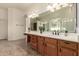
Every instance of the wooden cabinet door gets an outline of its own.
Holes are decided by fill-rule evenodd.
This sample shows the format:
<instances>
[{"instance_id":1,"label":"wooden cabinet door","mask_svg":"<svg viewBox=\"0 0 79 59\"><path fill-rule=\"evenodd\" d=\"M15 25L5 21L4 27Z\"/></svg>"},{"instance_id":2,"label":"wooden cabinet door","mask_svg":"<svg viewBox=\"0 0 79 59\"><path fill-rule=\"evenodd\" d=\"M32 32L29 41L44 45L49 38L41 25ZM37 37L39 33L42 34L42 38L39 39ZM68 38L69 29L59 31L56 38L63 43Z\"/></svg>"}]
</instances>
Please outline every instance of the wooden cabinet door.
<instances>
[{"instance_id":1,"label":"wooden cabinet door","mask_svg":"<svg viewBox=\"0 0 79 59\"><path fill-rule=\"evenodd\" d=\"M27 34L26 41L28 43L30 43L30 36L31 35Z\"/></svg>"},{"instance_id":2,"label":"wooden cabinet door","mask_svg":"<svg viewBox=\"0 0 79 59\"><path fill-rule=\"evenodd\" d=\"M78 45L78 57L79 55L79 43Z\"/></svg>"},{"instance_id":3,"label":"wooden cabinet door","mask_svg":"<svg viewBox=\"0 0 79 59\"><path fill-rule=\"evenodd\" d=\"M78 51L78 57L79 55L79 49Z\"/></svg>"},{"instance_id":4,"label":"wooden cabinet door","mask_svg":"<svg viewBox=\"0 0 79 59\"><path fill-rule=\"evenodd\" d=\"M44 38L42 37L38 37L38 52L42 55L44 55Z\"/></svg>"},{"instance_id":5,"label":"wooden cabinet door","mask_svg":"<svg viewBox=\"0 0 79 59\"><path fill-rule=\"evenodd\" d=\"M48 56L57 56L57 46L51 44L47 44L45 47L46 47L45 54Z\"/></svg>"},{"instance_id":6,"label":"wooden cabinet door","mask_svg":"<svg viewBox=\"0 0 79 59\"><path fill-rule=\"evenodd\" d=\"M32 48L36 50L37 50L37 36L33 35L31 35L30 43Z\"/></svg>"},{"instance_id":7,"label":"wooden cabinet door","mask_svg":"<svg viewBox=\"0 0 79 59\"><path fill-rule=\"evenodd\" d=\"M77 55L76 51L70 50L72 49L64 48L60 47L58 51L58 55L61 56L76 56Z\"/></svg>"},{"instance_id":8,"label":"wooden cabinet door","mask_svg":"<svg viewBox=\"0 0 79 59\"><path fill-rule=\"evenodd\" d=\"M50 56L57 56L57 40L56 40L52 38L45 38L45 55Z\"/></svg>"}]
</instances>

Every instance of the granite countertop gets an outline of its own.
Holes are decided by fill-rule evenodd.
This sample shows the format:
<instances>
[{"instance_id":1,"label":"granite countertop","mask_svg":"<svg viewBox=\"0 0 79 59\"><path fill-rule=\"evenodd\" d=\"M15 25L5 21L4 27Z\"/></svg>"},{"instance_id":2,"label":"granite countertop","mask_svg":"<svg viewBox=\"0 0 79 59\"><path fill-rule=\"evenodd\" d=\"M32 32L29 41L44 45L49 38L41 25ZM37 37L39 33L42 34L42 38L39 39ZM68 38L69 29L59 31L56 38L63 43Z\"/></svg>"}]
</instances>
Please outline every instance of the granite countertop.
<instances>
[{"instance_id":1,"label":"granite countertop","mask_svg":"<svg viewBox=\"0 0 79 59\"><path fill-rule=\"evenodd\" d=\"M29 31L31 32L26 32L24 33L30 34L42 36L46 37L55 38L62 40L72 41L75 42L79 42L79 34L77 33L68 33L67 37L66 35L65 37L64 33L60 33L60 35L53 35L53 34L49 32L45 32L41 34L40 32L34 31Z\"/></svg>"}]
</instances>

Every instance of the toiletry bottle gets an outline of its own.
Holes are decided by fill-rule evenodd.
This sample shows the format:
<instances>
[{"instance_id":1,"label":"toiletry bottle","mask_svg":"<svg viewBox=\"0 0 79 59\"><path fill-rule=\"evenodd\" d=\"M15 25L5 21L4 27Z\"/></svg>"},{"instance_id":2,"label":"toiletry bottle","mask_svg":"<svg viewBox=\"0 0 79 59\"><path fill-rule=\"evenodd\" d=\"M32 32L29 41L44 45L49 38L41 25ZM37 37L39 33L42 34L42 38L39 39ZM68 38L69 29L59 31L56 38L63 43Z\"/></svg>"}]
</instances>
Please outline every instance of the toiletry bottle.
<instances>
[{"instance_id":1,"label":"toiletry bottle","mask_svg":"<svg viewBox=\"0 0 79 59\"><path fill-rule=\"evenodd\" d=\"M68 31L65 31L65 36L69 35L68 34Z\"/></svg>"}]
</instances>

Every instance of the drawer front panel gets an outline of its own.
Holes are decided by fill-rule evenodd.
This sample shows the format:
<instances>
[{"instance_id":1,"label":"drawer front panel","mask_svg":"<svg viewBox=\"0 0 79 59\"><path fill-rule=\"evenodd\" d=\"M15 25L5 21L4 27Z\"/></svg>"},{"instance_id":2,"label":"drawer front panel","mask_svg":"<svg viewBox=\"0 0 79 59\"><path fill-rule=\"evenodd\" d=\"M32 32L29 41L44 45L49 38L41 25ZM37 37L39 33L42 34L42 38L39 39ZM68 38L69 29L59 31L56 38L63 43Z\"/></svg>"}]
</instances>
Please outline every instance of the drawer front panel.
<instances>
[{"instance_id":1,"label":"drawer front panel","mask_svg":"<svg viewBox=\"0 0 79 59\"><path fill-rule=\"evenodd\" d=\"M55 39L49 38L45 38L45 43L54 44L52 45L57 45L57 40Z\"/></svg>"},{"instance_id":2,"label":"drawer front panel","mask_svg":"<svg viewBox=\"0 0 79 59\"><path fill-rule=\"evenodd\" d=\"M58 41L59 45L60 46L69 48L73 49L77 49L77 43L72 42L68 41Z\"/></svg>"}]
</instances>

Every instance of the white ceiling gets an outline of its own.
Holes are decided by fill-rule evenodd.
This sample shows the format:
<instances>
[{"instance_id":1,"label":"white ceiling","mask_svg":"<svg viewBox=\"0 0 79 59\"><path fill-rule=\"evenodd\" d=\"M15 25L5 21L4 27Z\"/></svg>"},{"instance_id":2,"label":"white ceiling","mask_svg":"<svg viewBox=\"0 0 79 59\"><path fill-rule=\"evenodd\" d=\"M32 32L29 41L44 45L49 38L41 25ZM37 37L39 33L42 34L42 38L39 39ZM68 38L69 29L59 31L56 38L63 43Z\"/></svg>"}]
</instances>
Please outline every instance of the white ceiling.
<instances>
[{"instance_id":1,"label":"white ceiling","mask_svg":"<svg viewBox=\"0 0 79 59\"><path fill-rule=\"evenodd\" d=\"M0 8L19 8L24 10L34 9L43 8L48 4L44 3L0 3ZM29 8L30 9L28 9L28 8Z\"/></svg>"},{"instance_id":2,"label":"white ceiling","mask_svg":"<svg viewBox=\"0 0 79 59\"><path fill-rule=\"evenodd\" d=\"M0 8L7 8L5 9L10 8L18 8L24 11L26 12L24 13L30 14L34 12L39 12L39 10L42 11L44 9L45 10L48 4L46 3L0 3Z\"/></svg>"}]
</instances>

